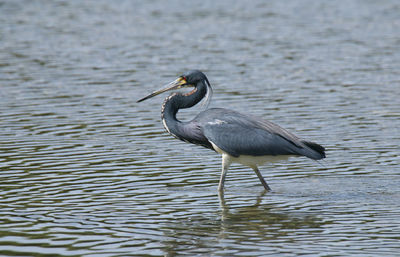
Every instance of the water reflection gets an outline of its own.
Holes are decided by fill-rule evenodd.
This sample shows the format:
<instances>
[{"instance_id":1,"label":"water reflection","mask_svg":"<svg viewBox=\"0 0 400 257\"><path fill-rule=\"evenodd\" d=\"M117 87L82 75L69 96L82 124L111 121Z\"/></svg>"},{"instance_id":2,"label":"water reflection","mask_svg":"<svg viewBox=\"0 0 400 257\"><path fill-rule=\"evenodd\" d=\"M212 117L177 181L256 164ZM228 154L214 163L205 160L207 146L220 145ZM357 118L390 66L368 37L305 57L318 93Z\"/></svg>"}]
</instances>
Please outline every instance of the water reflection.
<instances>
[{"instance_id":1,"label":"water reflection","mask_svg":"<svg viewBox=\"0 0 400 257\"><path fill-rule=\"evenodd\" d=\"M322 224L321 219L315 215L309 214L304 215L290 214L290 210L285 211L272 203L263 203L263 200L268 193L269 192L263 191L257 196L254 204L250 205L236 207L226 204L225 198L223 193L219 194L219 196L221 207L221 232L222 234L237 230L238 229L246 231L254 231L261 236L265 237L267 233L269 236L274 238L287 235L289 229L308 228L319 228Z\"/></svg>"},{"instance_id":2,"label":"water reflection","mask_svg":"<svg viewBox=\"0 0 400 257\"><path fill-rule=\"evenodd\" d=\"M250 251L252 255L262 255L267 253L276 251L272 245L277 242L290 238L302 231L302 236L307 237L311 237L320 233L324 230L322 227L325 223L319 215L310 213L306 213L302 214L291 208L282 208L277 204L264 202L269 193L262 191L258 196L250 197L246 197L248 203L236 205L227 203L223 193L219 194L219 208L215 205L209 209L209 213L204 213L197 215L191 215L186 218L180 218L171 223L169 222L163 225L164 237L169 239L163 241L163 250L166 256L174 256L179 252L187 254L213 254L227 250L231 254L239 253L245 249L249 250L247 245L251 244L255 245ZM244 235L238 237L238 234Z\"/></svg>"}]
</instances>

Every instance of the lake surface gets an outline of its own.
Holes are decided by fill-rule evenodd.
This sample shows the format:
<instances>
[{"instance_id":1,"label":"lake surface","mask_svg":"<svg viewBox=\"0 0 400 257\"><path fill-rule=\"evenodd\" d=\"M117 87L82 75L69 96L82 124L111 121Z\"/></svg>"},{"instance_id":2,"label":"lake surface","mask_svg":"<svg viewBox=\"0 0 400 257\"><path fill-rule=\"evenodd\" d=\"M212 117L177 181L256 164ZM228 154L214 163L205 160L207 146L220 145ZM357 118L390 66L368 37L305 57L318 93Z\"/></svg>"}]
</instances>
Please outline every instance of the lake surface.
<instances>
[{"instance_id":1,"label":"lake surface","mask_svg":"<svg viewBox=\"0 0 400 257\"><path fill-rule=\"evenodd\" d=\"M7 1L0 1L0 256L174 256L400 256L400 1L160 1ZM266 194L252 169L232 164L227 177L225 195L218 196L217 188L220 172L220 156L212 151L176 140L165 132L160 119L160 108L166 94L138 104L137 100L190 69L200 69L206 73L215 91L210 107L223 107L253 114L275 122L304 138L325 145L328 158L319 163L305 158L293 158L288 161L268 164L259 168L273 190ZM180 119L188 120L203 108L198 107L179 112Z\"/></svg>"}]
</instances>

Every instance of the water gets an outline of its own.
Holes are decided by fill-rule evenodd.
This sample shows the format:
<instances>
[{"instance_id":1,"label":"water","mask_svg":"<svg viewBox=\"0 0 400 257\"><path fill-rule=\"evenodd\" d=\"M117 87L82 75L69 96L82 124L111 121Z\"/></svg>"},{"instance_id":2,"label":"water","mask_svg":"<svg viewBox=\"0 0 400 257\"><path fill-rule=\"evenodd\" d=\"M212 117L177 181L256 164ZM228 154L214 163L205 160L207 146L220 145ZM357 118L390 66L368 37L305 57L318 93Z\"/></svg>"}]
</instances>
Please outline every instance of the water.
<instances>
[{"instance_id":1,"label":"water","mask_svg":"<svg viewBox=\"0 0 400 257\"><path fill-rule=\"evenodd\" d=\"M155 1L0 1L0 256L260 256L264 255L357 256L396 256L400 250L400 160L399 156L400 134L400 4L396 1L267 1L238 2L224 1ZM233 164L227 178L225 195L219 199L217 188L220 171L220 157L211 151L175 140L164 131L160 119L162 96L137 104L136 100L172 80L181 73L192 68L203 69L214 87L213 107L225 107L261 116L327 148L327 159L321 164L301 158L265 165L260 169L273 191L265 194L255 174L248 168ZM180 118L188 119L202 109L198 107L180 113Z\"/></svg>"}]
</instances>

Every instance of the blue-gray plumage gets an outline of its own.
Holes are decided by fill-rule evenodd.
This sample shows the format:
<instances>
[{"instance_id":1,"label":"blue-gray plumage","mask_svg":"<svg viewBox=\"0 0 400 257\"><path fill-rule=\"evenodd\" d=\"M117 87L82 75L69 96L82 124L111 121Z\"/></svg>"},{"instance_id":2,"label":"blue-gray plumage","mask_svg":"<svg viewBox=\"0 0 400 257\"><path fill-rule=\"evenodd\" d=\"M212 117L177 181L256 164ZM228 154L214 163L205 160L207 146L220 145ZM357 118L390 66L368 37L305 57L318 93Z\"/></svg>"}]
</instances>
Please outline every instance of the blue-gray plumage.
<instances>
[{"instance_id":1,"label":"blue-gray plumage","mask_svg":"<svg viewBox=\"0 0 400 257\"><path fill-rule=\"evenodd\" d=\"M212 92L211 86L206 76L200 71L195 70L188 72L169 84L163 89L154 92L138 101L140 102L163 92L183 87L193 87L194 89L190 92L185 94L175 93L166 98L162 107L162 119L164 126L169 133L175 137L184 141L203 146L222 154L222 171L219 186L219 191L223 190L226 174L229 167L232 162L236 162L241 163L250 167L255 171L261 182L266 190L271 190L263 178L256 165L280 159L285 159L291 156L304 156L316 160L325 158L325 148L315 143L303 140L272 122L267 121L257 117L222 108L211 108L200 113L192 120L188 122L179 121L176 116L179 109L190 108L196 104L210 92Z\"/></svg>"}]
</instances>

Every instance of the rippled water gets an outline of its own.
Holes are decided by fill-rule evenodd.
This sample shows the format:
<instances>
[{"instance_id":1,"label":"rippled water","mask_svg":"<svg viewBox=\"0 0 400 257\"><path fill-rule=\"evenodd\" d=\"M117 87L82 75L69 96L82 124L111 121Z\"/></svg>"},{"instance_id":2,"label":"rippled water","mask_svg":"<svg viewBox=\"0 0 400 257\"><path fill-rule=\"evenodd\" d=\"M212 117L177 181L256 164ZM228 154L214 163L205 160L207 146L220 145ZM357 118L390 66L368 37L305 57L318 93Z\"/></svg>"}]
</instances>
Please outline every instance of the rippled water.
<instances>
[{"instance_id":1,"label":"rippled water","mask_svg":"<svg viewBox=\"0 0 400 257\"><path fill-rule=\"evenodd\" d=\"M322 256L359 255L397 255L400 250L400 157L400 4L396 1L254 1L250 2L212 1L0 1L0 256L260 256L269 254ZM249 168L233 165L227 177L225 195L219 198L217 191L220 169L220 157L211 151L175 140L165 132L160 121L161 96L137 105L136 100L189 69L203 69L214 87L213 106L221 106L259 115L327 148L327 159L320 164L306 159L294 158L287 162L264 165L260 170L274 191L265 194L256 176ZM188 119L202 109L198 107L179 114L182 119Z\"/></svg>"}]
</instances>

